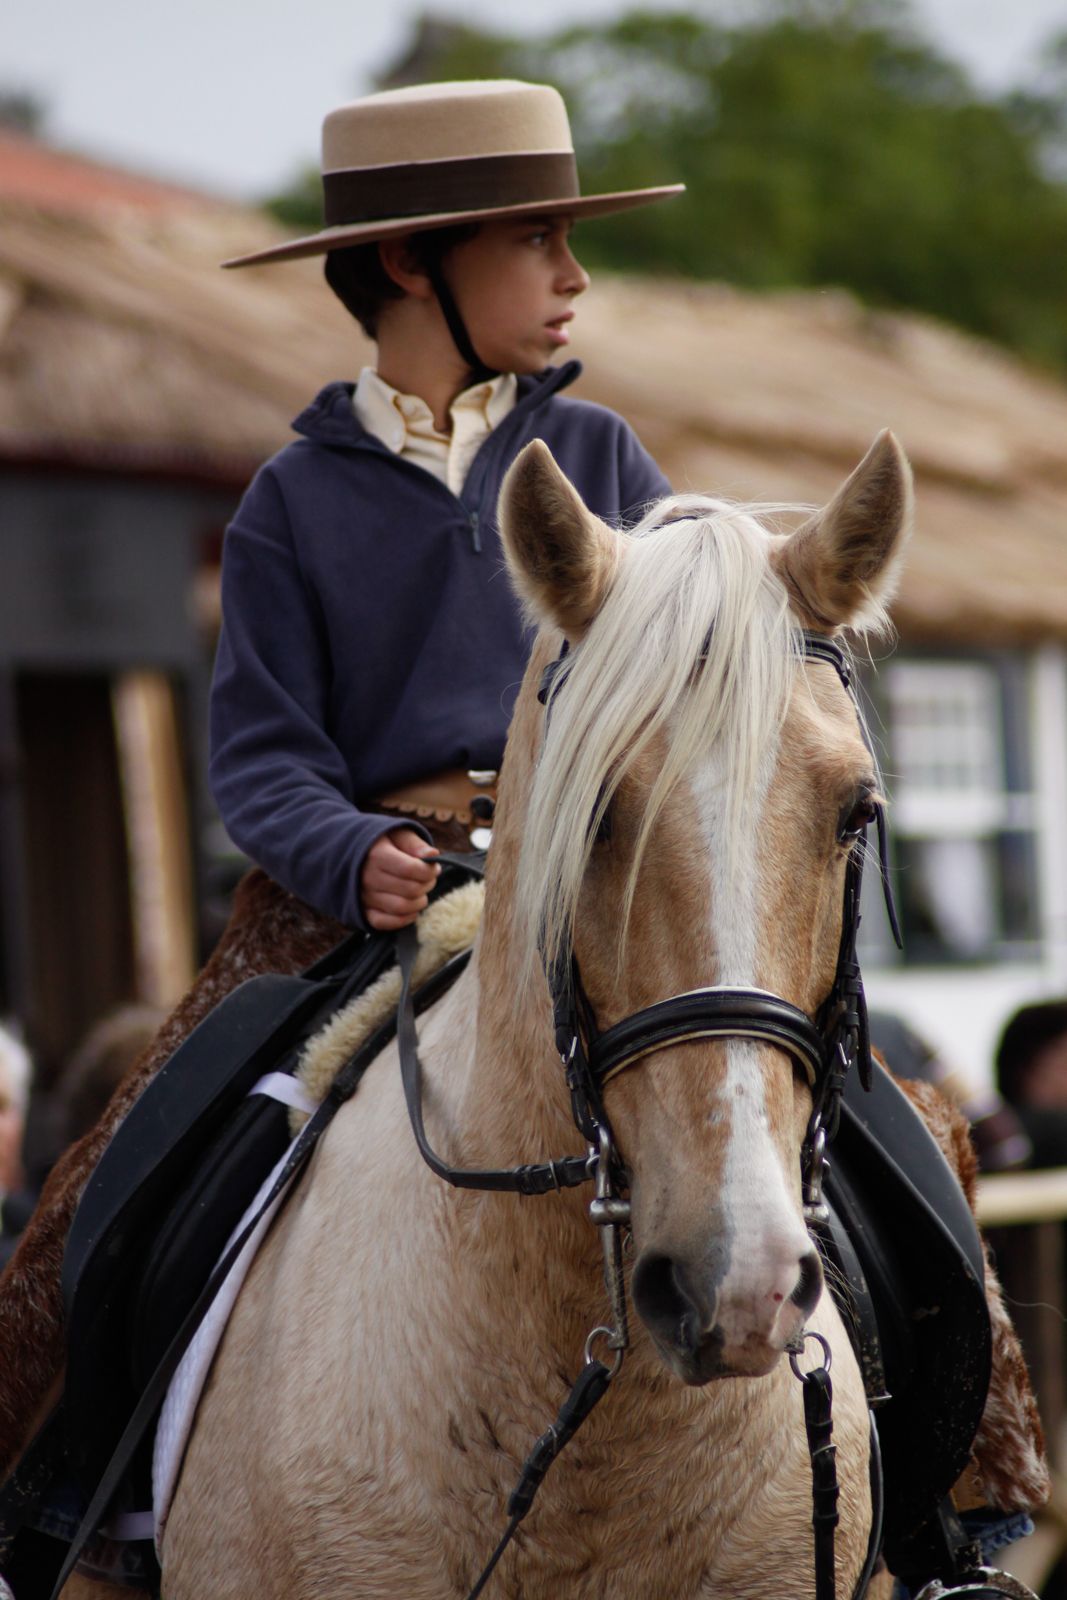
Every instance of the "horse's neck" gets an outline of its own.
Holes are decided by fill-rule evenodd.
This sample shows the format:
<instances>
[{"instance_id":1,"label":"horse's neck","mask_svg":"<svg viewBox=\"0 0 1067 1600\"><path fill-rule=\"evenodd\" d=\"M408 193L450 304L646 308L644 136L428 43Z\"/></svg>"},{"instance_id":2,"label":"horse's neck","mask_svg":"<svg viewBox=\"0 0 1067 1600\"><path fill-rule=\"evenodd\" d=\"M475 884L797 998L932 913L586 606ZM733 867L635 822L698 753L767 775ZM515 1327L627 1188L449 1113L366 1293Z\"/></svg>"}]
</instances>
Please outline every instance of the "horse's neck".
<instances>
[{"instance_id":1,"label":"horse's neck","mask_svg":"<svg viewBox=\"0 0 1067 1600\"><path fill-rule=\"evenodd\" d=\"M512 916L514 852L507 837L494 843L481 929L474 956L449 1017L441 1019L434 1060L428 1060L429 1075L454 1086L440 1125L447 1140L448 1159L454 1166L508 1168L583 1154L583 1140L573 1122L563 1070L556 1052L547 987L541 978L525 986L520 981L521 954ZM527 1199L499 1196L447 1208L458 1235L455 1259L461 1263L476 1259L479 1272L513 1285L515 1294L545 1309L545 1336L555 1340L559 1334L553 1305L579 1303L595 1322L603 1320L599 1238L586 1213L592 1186ZM546 1273L552 1280L553 1296L546 1298Z\"/></svg>"},{"instance_id":2,"label":"horse's neck","mask_svg":"<svg viewBox=\"0 0 1067 1600\"><path fill-rule=\"evenodd\" d=\"M527 984L521 978L522 957L512 915L515 852L505 842L487 884L485 909L474 961L474 979L477 989L477 1016L468 1108L472 1127L500 1153L500 1161L517 1164L554 1157L579 1150L582 1142L573 1122L562 1068L554 1043L551 1009L547 986L539 973Z\"/></svg>"}]
</instances>

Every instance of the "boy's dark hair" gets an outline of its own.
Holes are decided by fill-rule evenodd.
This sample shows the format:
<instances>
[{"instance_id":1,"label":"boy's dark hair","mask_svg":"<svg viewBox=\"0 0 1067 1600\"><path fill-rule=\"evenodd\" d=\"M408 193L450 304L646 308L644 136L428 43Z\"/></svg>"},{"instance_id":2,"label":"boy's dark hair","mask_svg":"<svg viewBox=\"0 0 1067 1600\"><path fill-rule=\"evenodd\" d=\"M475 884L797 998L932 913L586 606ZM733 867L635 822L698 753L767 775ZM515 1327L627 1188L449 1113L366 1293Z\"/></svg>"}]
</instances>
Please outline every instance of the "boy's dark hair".
<instances>
[{"instance_id":1,"label":"boy's dark hair","mask_svg":"<svg viewBox=\"0 0 1067 1600\"><path fill-rule=\"evenodd\" d=\"M1018 1106L1027 1104L1026 1075L1035 1056L1047 1045L1067 1033L1067 998L1024 1006L1016 1012L1005 1027L997 1050L996 1063L997 1082L1002 1096L1010 1104Z\"/></svg>"},{"instance_id":2,"label":"boy's dark hair","mask_svg":"<svg viewBox=\"0 0 1067 1600\"><path fill-rule=\"evenodd\" d=\"M325 255L324 272L327 283L369 338L377 339L381 310L386 303L402 298L404 292L387 273L381 263L377 242L331 250ZM479 223L464 223L449 227L412 233L408 241L412 261L423 270L440 263L451 249L475 236L479 229Z\"/></svg>"}]
</instances>

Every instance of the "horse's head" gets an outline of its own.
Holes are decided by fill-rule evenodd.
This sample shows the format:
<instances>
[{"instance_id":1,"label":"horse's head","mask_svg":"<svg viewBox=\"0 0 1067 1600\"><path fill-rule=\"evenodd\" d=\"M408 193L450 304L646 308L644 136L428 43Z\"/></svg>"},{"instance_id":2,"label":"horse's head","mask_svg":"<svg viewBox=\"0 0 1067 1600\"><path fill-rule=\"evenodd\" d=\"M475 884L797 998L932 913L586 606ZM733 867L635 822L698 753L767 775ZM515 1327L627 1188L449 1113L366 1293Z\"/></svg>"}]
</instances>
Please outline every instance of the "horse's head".
<instances>
[{"instance_id":1,"label":"horse's head","mask_svg":"<svg viewBox=\"0 0 1067 1600\"><path fill-rule=\"evenodd\" d=\"M502 495L502 526L514 579L543 632L528 675L516 730L520 763L523 727L536 767L521 780L526 799L516 905L534 963L572 950L599 1031L665 998L713 984L768 990L814 1017L832 985L837 961L847 860L875 806L877 777L850 698L832 664L803 657L804 629L826 635L879 623L909 519L910 475L896 441L884 433L828 506L786 536L770 531L750 511L689 496L666 501L631 534L618 535L589 513L542 444L531 444L513 466ZM800 1329L821 1293L821 1273L801 1206L799 1152L813 1104L808 1080L784 1049L741 1037L687 1040L645 1055L605 1085L605 1103L630 1184L636 1257L633 1301L667 1364L688 1382L767 1372ZM541 712L534 699L546 665L559 654L561 632L569 647Z\"/></svg>"}]
</instances>

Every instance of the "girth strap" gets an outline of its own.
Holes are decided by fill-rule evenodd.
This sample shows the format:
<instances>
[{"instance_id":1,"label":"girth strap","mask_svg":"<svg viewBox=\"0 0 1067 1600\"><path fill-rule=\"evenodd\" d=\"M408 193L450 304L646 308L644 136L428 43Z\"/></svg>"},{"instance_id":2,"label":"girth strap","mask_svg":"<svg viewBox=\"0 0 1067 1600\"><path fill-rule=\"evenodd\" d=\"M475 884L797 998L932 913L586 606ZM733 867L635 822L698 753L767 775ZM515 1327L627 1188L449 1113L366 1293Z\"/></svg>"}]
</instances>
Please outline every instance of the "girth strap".
<instances>
[{"instance_id":1,"label":"girth strap","mask_svg":"<svg viewBox=\"0 0 1067 1600\"><path fill-rule=\"evenodd\" d=\"M599 1087L644 1055L690 1040L714 1038L743 1038L765 1042L785 1051L802 1067L813 1087L822 1072L825 1045L819 1031L803 1011L768 991L743 987L717 986L693 990L665 999L627 1017L590 1041L588 1048L589 1069Z\"/></svg>"}]
</instances>

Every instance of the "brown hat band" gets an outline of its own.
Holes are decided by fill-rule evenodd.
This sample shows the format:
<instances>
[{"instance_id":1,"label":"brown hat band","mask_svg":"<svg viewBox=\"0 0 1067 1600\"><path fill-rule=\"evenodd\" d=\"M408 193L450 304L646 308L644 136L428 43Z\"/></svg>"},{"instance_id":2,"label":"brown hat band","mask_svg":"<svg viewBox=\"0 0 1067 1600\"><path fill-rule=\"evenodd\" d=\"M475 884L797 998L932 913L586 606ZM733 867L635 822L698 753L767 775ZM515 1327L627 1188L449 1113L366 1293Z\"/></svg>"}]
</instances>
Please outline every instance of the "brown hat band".
<instances>
[{"instance_id":1,"label":"brown hat band","mask_svg":"<svg viewBox=\"0 0 1067 1600\"><path fill-rule=\"evenodd\" d=\"M503 208L579 198L577 167L573 152L503 155L397 164L359 170L352 169L329 172L323 175L325 226L376 222L384 218L425 216Z\"/></svg>"}]
</instances>

